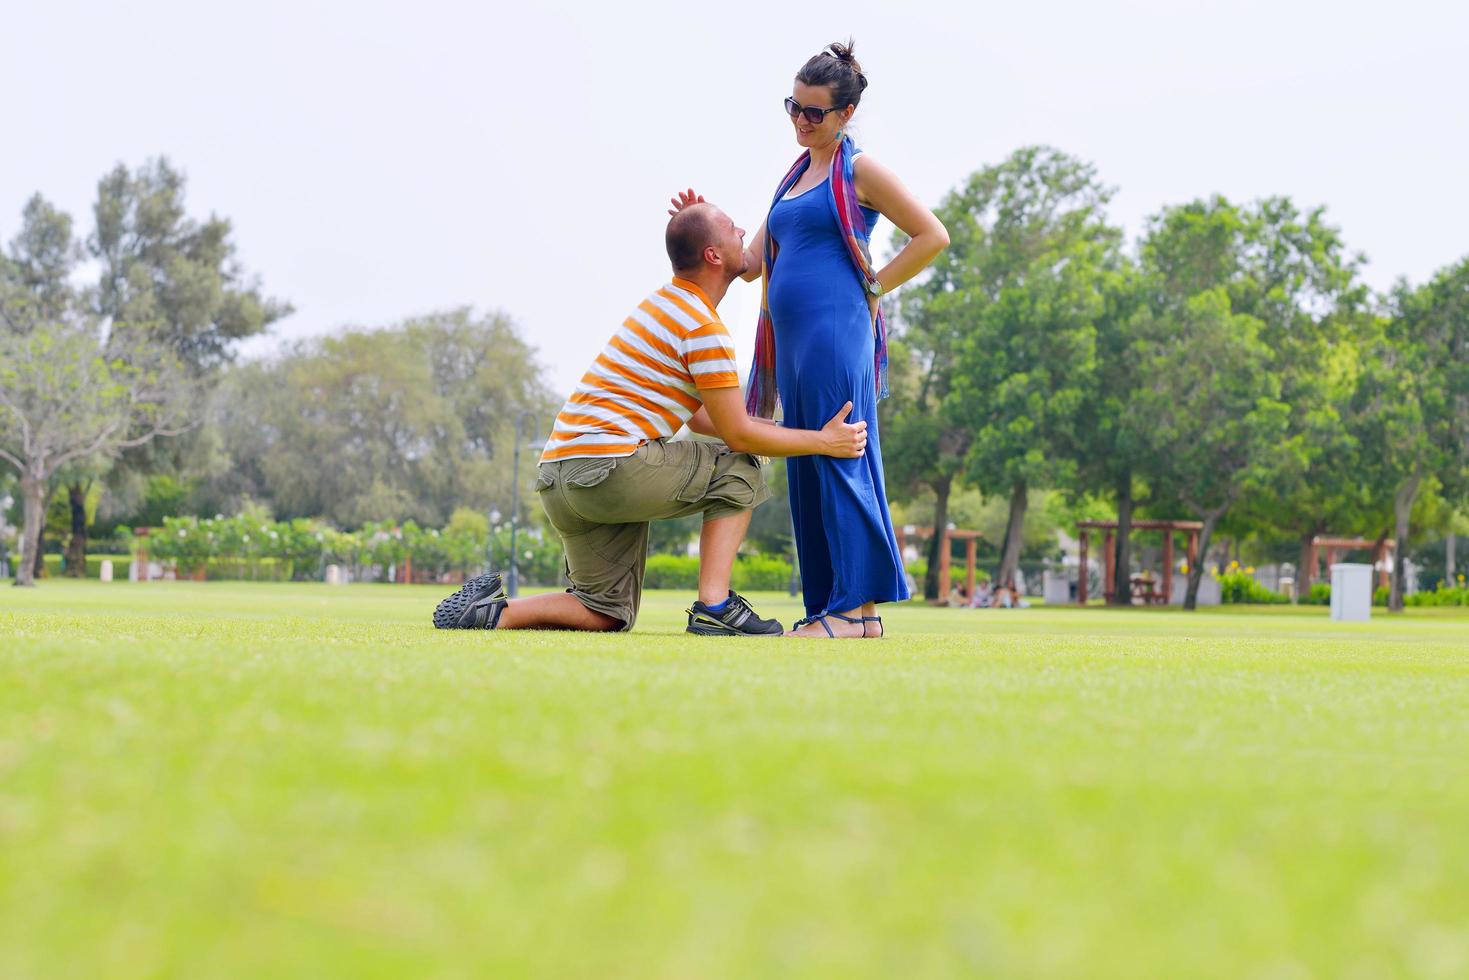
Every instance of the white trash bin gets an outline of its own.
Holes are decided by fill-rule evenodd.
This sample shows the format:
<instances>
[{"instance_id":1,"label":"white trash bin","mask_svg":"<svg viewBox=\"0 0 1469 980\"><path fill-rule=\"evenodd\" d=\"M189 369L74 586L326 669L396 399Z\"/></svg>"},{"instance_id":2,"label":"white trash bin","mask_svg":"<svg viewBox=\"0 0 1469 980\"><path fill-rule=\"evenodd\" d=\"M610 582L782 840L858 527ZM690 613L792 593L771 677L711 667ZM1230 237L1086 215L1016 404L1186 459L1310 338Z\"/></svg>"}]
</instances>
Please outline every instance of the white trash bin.
<instances>
[{"instance_id":1,"label":"white trash bin","mask_svg":"<svg viewBox=\"0 0 1469 980\"><path fill-rule=\"evenodd\" d=\"M1067 575L1063 572L1056 572L1046 568L1042 573L1043 583L1043 595L1045 604L1049 606L1069 604L1072 600L1071 586Z\"/></svg>"},{"instance_id":2,"label":"white trash bin","mask_svg":"<svg viewBox=\"0 0 1469 980\"><path fill-rule=\"evenodd\" d=\"M1331 578L1330 617L1336 621L1368 621L1371 616L1373 567L1369 564L1349 563L1331 564Z\"/></svg>"},{"instance_id":3,"label":"white trash bin","mask_svg":"<svg viewBox=\"0 0 1469 980\"><path fill-rule=\"evenodd\" d=\"M99 578L101 582L113 582L114 570L113 562L107 558L101 561L99 569Z\"/></svg>"}]
</instances>

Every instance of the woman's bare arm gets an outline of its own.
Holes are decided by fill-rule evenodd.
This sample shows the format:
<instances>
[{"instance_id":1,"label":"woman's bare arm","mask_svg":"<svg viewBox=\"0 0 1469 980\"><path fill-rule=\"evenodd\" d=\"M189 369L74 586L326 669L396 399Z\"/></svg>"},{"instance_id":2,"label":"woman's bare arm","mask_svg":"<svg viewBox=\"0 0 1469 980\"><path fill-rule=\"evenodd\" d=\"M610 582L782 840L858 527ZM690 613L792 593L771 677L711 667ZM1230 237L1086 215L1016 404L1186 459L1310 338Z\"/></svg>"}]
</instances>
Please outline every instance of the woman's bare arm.
<instances>
[{"instance_id":1,"label":"woman's bare arm","mask_svg":"<svg viewBox=\"0 0 1469 980\"><path fill-rule=\"evenodd\" d=\"M868 154L861 154L854 163L855 182L859 198L886 217L911 239L887 265L876 272L885 292L892 290L916 276L949 244L950 238L942 222L909 191L892 171L871 158Z\"/></svg>"}]
</instances>

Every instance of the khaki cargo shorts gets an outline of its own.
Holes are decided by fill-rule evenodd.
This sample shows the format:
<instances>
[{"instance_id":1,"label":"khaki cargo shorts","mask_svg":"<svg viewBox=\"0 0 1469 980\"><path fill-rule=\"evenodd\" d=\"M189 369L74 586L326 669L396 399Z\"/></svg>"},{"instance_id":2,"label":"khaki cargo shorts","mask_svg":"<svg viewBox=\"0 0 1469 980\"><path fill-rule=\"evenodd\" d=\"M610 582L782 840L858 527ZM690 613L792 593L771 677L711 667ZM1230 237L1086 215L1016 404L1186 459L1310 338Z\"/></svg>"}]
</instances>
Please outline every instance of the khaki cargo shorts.
<instances>
[{"instance_id":1,"label":"khaki cargo shorts","mask_svg":"<svg viewBox=\"0 0 1469 980\"><path fill-rule=\"evenodd\" d=\"M647 553L649 522L702 513L706 522L751 509L770 498L758 460L749 454L735 452L720 443L658 440L645 443L630 456L614 458L574 458L540 464L536 488L548 518L563 540L569 589L588 609L622 620L624 631L632 629L639 607Z\"/></svg>"}]
</instances>

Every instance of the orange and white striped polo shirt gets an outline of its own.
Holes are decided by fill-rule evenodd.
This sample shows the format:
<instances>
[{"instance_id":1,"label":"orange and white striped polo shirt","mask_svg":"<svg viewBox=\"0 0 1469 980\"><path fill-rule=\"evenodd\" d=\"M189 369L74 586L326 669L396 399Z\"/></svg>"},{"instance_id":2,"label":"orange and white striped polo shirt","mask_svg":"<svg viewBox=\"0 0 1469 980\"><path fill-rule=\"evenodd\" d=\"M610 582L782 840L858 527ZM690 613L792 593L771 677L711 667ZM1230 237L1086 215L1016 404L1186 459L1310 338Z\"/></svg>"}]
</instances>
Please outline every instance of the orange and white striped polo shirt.
<instances>
[{"instance_id":1,"label":"orange and white striped polo shirt","mask_svg":"<svg viewBox=\"0 0 1469 980\"><path fill-rule=\"evenodd\" d=\"M732 337L701 289L692 282L678 278L648 296L623 323L593 363L559 413L540 462L582 457L632 455L643 442L672 437L702 405L698 390L739 387Z\"/></svg>"}]
</instances>

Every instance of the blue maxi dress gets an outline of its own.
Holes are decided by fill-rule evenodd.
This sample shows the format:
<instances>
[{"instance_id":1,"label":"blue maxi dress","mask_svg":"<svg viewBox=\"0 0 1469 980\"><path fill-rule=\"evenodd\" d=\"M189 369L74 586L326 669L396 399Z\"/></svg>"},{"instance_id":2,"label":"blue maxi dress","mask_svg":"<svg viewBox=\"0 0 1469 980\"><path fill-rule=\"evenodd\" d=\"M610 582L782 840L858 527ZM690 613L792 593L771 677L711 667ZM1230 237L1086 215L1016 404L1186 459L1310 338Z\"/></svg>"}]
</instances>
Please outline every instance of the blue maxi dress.
<instances>
[{"instance_id":1,"label":"blue maxi dress","mask_svg":"<svg viewBox=\"0 0 1469 980\"><path fill-rule=\"evenodd\" d=\"M868 440L864 455L853 460L812 455L787 459L790 504L807 616L846 611L868 602L902 601L910 597L886 499L878 426L874 370L875 340L868 298L834 214L825 181L804 193L778 201L768 216L767 231L779 247L766 293L774 327L777 387L787 428L819 429L849 400L854 404L848 421L866 420ZM863 237L869 239L880 214L865 207Z\"/></svg>"}]
</instances>

